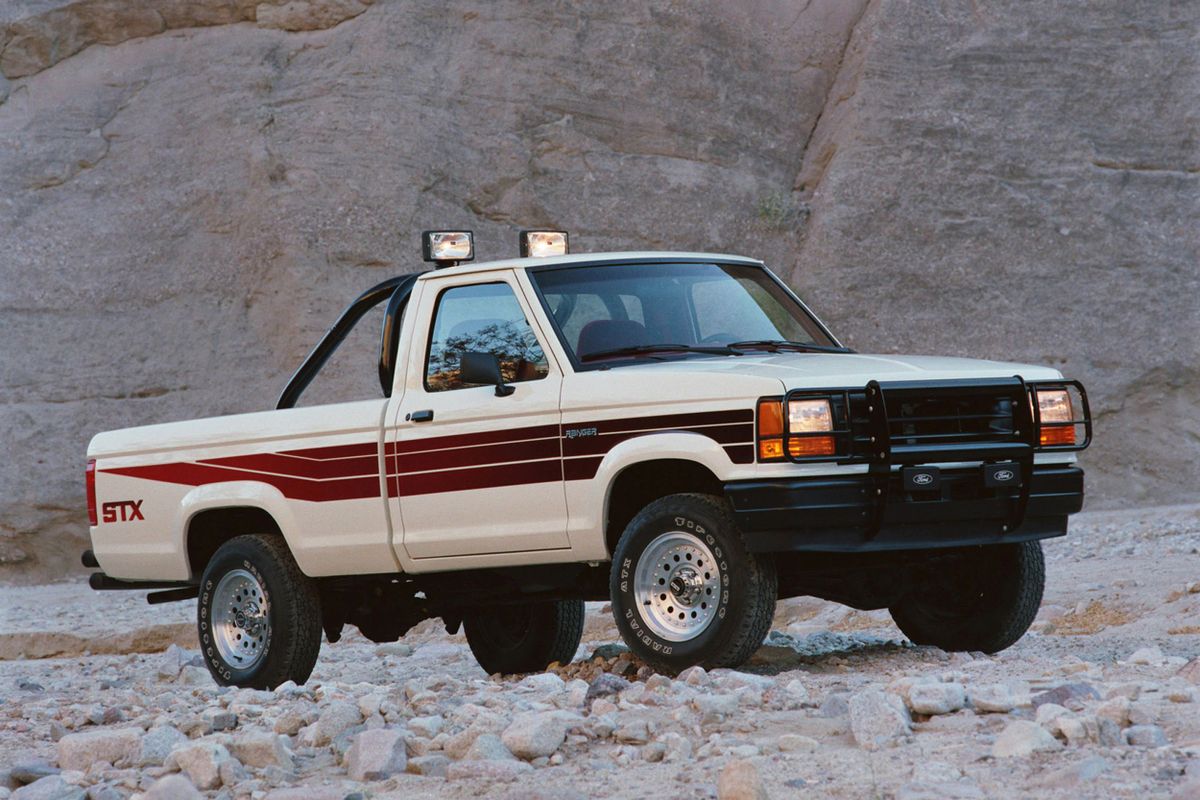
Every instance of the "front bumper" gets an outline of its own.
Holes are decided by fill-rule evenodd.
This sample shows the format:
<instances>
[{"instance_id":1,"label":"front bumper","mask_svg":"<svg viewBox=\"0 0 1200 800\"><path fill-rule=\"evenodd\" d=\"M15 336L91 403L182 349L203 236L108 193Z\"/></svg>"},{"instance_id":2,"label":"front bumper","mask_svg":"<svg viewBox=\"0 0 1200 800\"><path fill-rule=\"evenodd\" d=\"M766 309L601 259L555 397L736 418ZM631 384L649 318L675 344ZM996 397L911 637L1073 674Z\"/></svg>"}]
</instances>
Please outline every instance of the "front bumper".
<instances>
[{"instance_id":1,"label":"front bumper","mask_svg":"<svg viewBox=\"0 0 1200 800\"><path fill-rule=\"evenodd\" d=\"M942 469L939 489L929 492L907 491L898 470L884 477L867 474L727 483L724 489L751 552L823 551L850 552L923 549L1025 541L1065 535L1068 515L1080 511L1084 497L1083 470L1072 465L1038 465L1027 472L1022 488L988 488L980 468Z\"/></svg>"}]
</instances>

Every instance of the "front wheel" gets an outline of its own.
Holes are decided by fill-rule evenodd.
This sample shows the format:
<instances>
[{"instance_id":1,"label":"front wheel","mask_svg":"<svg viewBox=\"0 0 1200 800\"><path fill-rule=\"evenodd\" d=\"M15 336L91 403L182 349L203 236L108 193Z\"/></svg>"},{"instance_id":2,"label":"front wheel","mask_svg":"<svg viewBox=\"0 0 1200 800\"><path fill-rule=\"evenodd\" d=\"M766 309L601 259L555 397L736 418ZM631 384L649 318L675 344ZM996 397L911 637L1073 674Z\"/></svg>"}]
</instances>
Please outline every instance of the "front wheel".
<instances>
[{"instance_id":1,"label":"front wheel","mask_svg":"<svg viewBox=\"0 0 1200 800\"><path fill-rule=\"evenodd\" d=\"M468 645L482 668L489 674L516 674L541 671L553 663L567 664L572 660L581 641L584 622L584 602L580 600L562 600L496 606L476 610L465 616L463 623Z\"/></svg>"},{"instance_id":2,"label":"front wheel","mask_svg":"<svg viewBox=\"0 0 1200 800\"><path fill-rule=\"evenodd\" d=\"M629 524L615 548L610 583L612 607L617 627L628 646L640 658L664 672L676 672L689 666L734 667L746 661L762 644L773 618L778 591L774 561L769 557L748 552L724 498L699 494L676 494L651 502Z\"/></svg>"},{"instance_id":3,"label":"front wheel","mask_svg":"<svg viewBox=\"0 0 1200 800\"><path fill-rule=\"evenodd\" d=\"M1034 620L1040 607L1045 581L1044 559L1040 542L1031 542L981 546L955 554L919 580L920 584L889 609L893 619L904 634L915 644L936 646L947 651L974 651L993 653L1006 649L1022 637Z\"/></svg>"},{"instance_id":4,"label":"front wheel","mask_svg":"<svg viewBox=\"0 0 1200 800\"><path fill-rule=\"evenodd\" d=\"M205 568L201 581L198 608L198 634L204 659L217 684L270 690L289 680L303 685L313 671L321 643L321 618L319 596L315 581L301 572L281 536L244 535L233 538L221 546Z\"/></svg>"}]
</instances>

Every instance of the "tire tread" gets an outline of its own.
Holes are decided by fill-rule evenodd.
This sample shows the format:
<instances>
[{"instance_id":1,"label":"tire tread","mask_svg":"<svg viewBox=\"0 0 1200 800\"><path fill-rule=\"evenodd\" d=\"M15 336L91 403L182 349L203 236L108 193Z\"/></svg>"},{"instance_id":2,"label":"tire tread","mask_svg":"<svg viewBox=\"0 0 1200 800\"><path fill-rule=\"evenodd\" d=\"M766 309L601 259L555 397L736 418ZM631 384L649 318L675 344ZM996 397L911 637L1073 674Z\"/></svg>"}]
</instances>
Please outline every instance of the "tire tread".
<instances>
[{"instance_id":1,"label":"tire tread","mask_svg":"<svg viewBox=\"0 0 1200 800\"><path fill-rule=\"evenodd\" d=\"M778 596L778 580L774 562L771 558L758 557L746 552L747 567L735 577L742 586L749 588L745 611L732 636L722 642L721 646L698 662L706 668L735 667L744 663L760 648L770 629ZM622 561L634 532L661 514L663 508L683 503L698 504L709 514L717 518L726 531L733 532L737 544L745 546L726 498L702 493L681 493L663 497L648 504L630 522L620 539L613 555L613 613L617 613L616 595L617 565ZM667 662L633 642L626 642L640 658L661 671L676 672L680 665Z\"/></svg>"}]
</instances>

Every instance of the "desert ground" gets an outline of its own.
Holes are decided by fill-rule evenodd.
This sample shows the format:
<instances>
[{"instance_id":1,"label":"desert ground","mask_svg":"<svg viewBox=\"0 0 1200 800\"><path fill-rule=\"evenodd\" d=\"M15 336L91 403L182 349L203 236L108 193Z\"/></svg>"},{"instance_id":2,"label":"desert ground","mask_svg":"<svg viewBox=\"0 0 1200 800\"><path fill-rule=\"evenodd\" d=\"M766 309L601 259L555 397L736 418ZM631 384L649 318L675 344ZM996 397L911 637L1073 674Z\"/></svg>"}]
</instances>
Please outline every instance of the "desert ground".
<instances>
[{"instance_id":1,"label":"desert ground","mask_svg":"<svg viewBox=\"0 0 1200 800\"><path fill-rule=\"evenodd\" d=\"M395 644L375 645L353 633L324 649L310 682L269 692L218 688L196 657L191 602L150 607L140 594L93 593L81 581L0 590L0 798L162 798L561 798L977 798L1039 797L1200 798L1200 505L1086 513L1074 519L1069 537L1045 542L1049 578L1043 608L1032 629L1015 647L996 655L952 654L907 643L884 612L859 612L809 598L781 602L771 634L755 657L740 670L689 670L672 680L630 660L604 605L590 605L585 637L574 662L543 674L491 678L476 665L464 640L429 621Z\"/></svg>"}]
</instances>

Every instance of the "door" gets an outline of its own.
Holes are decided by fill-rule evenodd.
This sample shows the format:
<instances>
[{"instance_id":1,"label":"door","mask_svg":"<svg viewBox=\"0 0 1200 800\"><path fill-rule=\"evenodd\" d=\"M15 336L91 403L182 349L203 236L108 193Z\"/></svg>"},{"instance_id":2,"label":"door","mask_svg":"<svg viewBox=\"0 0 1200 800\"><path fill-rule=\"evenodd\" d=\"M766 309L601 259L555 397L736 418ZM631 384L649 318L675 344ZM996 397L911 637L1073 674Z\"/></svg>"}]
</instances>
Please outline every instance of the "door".
<instances>
[{"instance_id":1,"label":"door","mask_svg":"<svg viewBox=\"0 0 1200 800\"><path fill-rule=\"evenodd\" d=\"M389 449L390 490L397 498L403 525L403 546L410 558L420 559L568 548L565 495L562 472L559 399L563 374L546 349L545 339L510 271L427 279L416 321L413 354ZM458 362L463 352L489 352L498 356L505 380L514 390L509 396L498 396L495 386L468 385L462 382Z\"/></svg>"}]
</instances>

